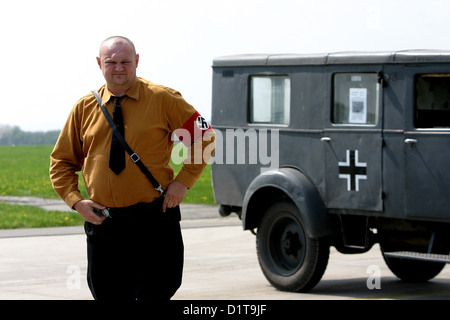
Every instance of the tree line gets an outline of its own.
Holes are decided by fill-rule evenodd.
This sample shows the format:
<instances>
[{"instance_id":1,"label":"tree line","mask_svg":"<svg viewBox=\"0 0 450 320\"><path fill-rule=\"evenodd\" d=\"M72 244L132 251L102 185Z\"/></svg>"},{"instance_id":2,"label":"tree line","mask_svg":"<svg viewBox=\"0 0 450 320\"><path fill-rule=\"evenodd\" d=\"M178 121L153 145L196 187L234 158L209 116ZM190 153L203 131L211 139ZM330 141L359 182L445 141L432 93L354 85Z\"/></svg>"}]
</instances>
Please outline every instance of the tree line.
<instances>
[{"instance_id":1,"label":"tree line","mask_svg":"<svg viewBox=\"0 0 450 320\"><path fill-rule=\"evenodd\" d=\"M54 145L59 137L60 130L45 131L31 132L21 130L19 126L0 125L0 145Z\"/></svg>"}]
</instances>

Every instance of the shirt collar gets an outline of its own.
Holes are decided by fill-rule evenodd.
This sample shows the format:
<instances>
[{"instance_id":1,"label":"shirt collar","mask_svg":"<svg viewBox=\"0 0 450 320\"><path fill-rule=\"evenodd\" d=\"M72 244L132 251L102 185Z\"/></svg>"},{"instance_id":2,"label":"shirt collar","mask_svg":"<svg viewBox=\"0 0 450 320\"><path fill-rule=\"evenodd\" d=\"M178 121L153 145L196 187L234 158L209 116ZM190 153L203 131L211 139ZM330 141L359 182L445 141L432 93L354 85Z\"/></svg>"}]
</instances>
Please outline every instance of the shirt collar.
<instances>
[{"instance_id":1,"label":"shirt collar","mask_svg":"<svg viewBox=\"0 0 450 320\"><path fill-rule=\"evenodd\" d=\"M131 88L127 91L125 95L135 100L138 100L139 98L140 79L138 78L137 77ZM105 105L112 97L114 97L110 90L108 89L107 85L105 85L105 89L103 94L102 97L102 101Z\"/></svg>"}]
</instances>

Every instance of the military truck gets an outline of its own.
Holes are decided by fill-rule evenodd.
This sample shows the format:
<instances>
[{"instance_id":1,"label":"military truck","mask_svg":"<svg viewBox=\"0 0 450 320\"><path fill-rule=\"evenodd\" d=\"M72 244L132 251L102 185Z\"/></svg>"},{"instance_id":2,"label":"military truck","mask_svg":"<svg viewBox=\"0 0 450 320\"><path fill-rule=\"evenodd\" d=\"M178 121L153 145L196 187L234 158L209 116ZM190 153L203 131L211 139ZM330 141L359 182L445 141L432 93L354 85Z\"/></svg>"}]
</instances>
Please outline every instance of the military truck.
<instances>
[{"instance_id":1,"label":"military truck","mask_svg":"<svg viewBox=\"0 0 450 320\"><path fill-rule=\"evenodd\" d=\"M426 281L436 276L450 259L450 51L422 50L389 52L350 52L323 54L239 55L215 58L213 62L212 123L217 135L217 146L212 165L212 175L215 200L220 206L220 214L224 216L234 212L241 216L243 228L256 234L256 248L261 269L268 281L279 290L302 292L312 289L320 280L327 266L331 245L344 254L364 253L378 243L387 266L401 280L415 282Z\"/></svg>"}]
</instances>

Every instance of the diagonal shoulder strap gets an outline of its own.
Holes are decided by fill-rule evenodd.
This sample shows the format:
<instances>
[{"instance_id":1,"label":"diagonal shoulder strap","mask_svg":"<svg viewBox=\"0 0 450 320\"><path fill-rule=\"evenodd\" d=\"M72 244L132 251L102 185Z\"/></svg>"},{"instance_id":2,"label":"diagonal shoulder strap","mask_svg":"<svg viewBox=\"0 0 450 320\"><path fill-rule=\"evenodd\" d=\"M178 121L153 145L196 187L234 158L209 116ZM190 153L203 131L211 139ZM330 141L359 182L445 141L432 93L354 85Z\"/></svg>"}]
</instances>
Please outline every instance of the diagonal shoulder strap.
<instances>
[{"instance_id":1,"label":"diagonal shoulder strap","mask_svg":"<svg viewBox=\"0 0 450 320\"><path fill-rule=\"evenodd\" d=\"M150 181L157 192L158 191L161 195L164 195L164 191L161 186L153 176L147 168L140 159L140 157L132 150L123 137L120 133L117 127L103 104L100 96L96 90L91 91L94 95L103 113L112 129L114 134L128 153L133 162L136 163L141 170L147 177Z\"/></svg>"}]
</instances>

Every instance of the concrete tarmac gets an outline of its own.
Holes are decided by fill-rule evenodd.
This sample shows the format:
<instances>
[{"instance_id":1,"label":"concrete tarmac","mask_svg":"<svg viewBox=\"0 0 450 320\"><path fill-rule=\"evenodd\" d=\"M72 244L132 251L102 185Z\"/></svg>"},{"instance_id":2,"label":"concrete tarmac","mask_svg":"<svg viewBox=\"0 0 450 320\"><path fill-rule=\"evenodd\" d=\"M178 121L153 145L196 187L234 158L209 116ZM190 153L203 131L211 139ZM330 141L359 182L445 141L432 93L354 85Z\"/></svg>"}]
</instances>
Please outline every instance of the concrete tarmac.
<instances>
[{"instance_id":1,"label":"concrete tarmac","mask_svg":"<svg viewBox=\"0 0 450 320\"><path fill-rule=\"evenodd\" d=\"M86 243L83 226L73 227L12 229L0 229L0 300L88 300L92 298L86 283ZM235 216L224 218L219 217L218 206L182 204L181 208L183 217L181 222L184 234L186 229L199 230L204 228L233 226L240 229L240 220ZM40 207L47 210L64 211L72 211L63 201L55 199L46 199L31 197L0 196L0 202ZM186 246L189 241L185 240Z\"/></svg>"},{"instance_id":2,"label":"concrete tarmac","mask_svg":"<svg viewBox=\"0 0 450 320\"><path fill-rule=\"evenodd\" d=\"M378 245L365 254L343 255L332 248L327 269L320 283L309 292L303 294L278 291L271 286L264 277L259 267L255 246L255 236L247 231L243 232L239 219L235 216L224 218L220 217L215 206L182 205L182 229L185 246L185 263L183 283L173 300L323 300L384 299L388 300L407 299L450 299L450 270L448 266L434 279L426 283L416 284L405 283L397 279L389 270L383 260ZM0 300L92 300L86 281L86 243L82 227L6 230L0 230Z\"/></svg>"}]
</instances>

